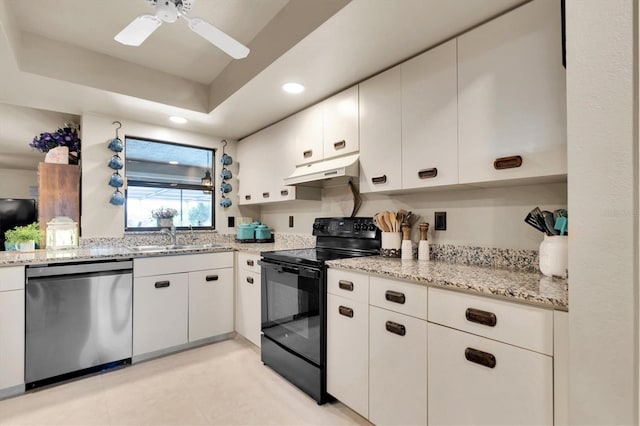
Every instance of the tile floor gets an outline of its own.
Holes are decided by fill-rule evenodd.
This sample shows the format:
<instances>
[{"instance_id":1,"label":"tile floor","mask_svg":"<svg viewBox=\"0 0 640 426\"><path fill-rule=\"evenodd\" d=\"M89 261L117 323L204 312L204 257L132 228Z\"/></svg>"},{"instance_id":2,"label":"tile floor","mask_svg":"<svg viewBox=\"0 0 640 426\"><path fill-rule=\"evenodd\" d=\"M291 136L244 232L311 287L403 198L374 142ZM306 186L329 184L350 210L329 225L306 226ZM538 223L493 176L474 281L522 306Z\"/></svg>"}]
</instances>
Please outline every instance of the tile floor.
<instances>
[{"instance_id":1,"label":"tile floor","mask_svg":"<svg viewBox=\"0 0 640 426\"><path fill-rule=\"evenodd\" d=\"M261 363L259 349L241 338L235 338L113 371L81 379L0 401L0 425L324 425L369 424L366 420L338 402L320 405Z\"/></svg>"}]
</instances>

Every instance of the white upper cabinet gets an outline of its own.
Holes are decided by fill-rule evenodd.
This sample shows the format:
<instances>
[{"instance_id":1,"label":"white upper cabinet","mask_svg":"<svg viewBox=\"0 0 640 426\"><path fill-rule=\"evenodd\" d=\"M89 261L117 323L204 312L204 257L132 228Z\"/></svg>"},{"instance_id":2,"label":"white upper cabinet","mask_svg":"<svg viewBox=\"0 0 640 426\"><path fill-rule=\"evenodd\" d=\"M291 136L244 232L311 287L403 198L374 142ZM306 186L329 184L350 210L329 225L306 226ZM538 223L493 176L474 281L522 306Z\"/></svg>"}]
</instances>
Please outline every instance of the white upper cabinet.
<instances>
[{"instance_id":1,"label":"white upper cabinet","mask_svg":"<svg viewBox=\"0 0 640 426\"><path fill-rule=\"evenodd\" d=\"M323 159L323 104L316 104L297 114L296 115L297 119L295 147L295 164L300 165L315 162Z\"/></svg>"},{"instance_id":2,"label":"white upper cabinet","mask_svg":"<svg viewBox=\"0 0 640 426\"><path fill-rule=\"evenodd\" d=\"M360 130L361 147L360 152L360 189L362 193L395 190L401 189L402 181L401 174L402 148L401 125L402 114L401 101L401 68L398 66L361 83L359 88Z\"/></svg>"},{"instance_id":3,"label":"white upper cabinet","mask_svg":"<svg viewBox=\"0 0 640 426\"><path fill-rule=\"evenodd\" d=\"M424 53L406 62L401 65L402 77L402 187L407 189L458 184L457 86L456 61L456 40L454 39Z\"/></svg>"},{"instance_id":4,"label":"white upper cabinet","mask_svg":"<svg viewBox=\"0 0 640 426\"><path fill-rule=\"evenodd\" d=\"M356 85L337 94L328 99L323 102L323 151L325 159L340 156L351 153L358 152L359 148L359 133L358 118L359 114L358 91L358 86Z\"/></svg>"},{"instance_id":5,"label":"white upper cabinet","mask_svg":"<svg viewBox=\"0 0 640 426\"><path fill-rule=\"evenodd\" d=\"M566 96L565 71L561 62L561 20L559 2L536 0L460 36L458 42L459 175L460 184L537 177L559 177L567 174L566 135Z\"/></svg>"}]
</instances>

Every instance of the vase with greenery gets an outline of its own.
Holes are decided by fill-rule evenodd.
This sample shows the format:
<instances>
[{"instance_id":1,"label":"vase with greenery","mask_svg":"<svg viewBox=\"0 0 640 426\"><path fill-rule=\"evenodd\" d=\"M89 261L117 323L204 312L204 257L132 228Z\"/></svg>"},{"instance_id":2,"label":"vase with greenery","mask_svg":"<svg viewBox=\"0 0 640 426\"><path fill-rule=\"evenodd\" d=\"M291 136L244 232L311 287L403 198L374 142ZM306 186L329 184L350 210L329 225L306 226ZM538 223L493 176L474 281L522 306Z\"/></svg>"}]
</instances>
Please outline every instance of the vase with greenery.
<instances>
[{"instance_id":1,"label":"vase with greenery","mask_svg":"<svg viewBox=\"0 0 640 426\"><path fill-rule=\"evenodd\" d=\"M160 208L152 210L151 216L157 220L157 226L173 226L173 218L178 214L177 210L172 208L160 207Z\"/></svg>"},{"instance_id":2,"label":"vase with greenery","mask_svg":"<svg viewBox=\"0 0 640 426\"><path fill-rule=\"evenodd\" d=\"M36 222L31 224L23 226L17 226L5 232L5 244L8 250L12 247L16 250L21 251L35 251L35 244L39 244L43 233L39 229L38 223Z\"/></svg>"},{"instance_id":3,"label":"vase with greenery","mask_svg":"<svg viewBox=\"0 0 640 426\"><path fill-rule=\"evenodd\" d=\"M34 149L46 153L55 148L60 147L68 147L69 151L69 164L78 164L80 149L79 124L67 122L64 125L53 132L44 132L35 137L29 146Z\"/></svg>"}]
</instances>

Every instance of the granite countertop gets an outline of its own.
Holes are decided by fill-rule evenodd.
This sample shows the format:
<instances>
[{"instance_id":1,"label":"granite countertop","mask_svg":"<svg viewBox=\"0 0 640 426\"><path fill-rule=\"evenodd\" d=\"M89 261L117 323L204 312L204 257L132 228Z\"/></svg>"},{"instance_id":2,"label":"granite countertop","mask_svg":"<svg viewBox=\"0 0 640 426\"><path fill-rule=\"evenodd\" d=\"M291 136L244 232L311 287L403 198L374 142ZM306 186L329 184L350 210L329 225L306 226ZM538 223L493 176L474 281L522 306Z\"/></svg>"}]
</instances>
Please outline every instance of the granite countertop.
<instances>
[{"instance_id":1,"label":"granite countertop","mask_svg":"<svg viewBox=\"0 0 640 426\"><path fill-rule=\"evenodd\" d=\"M526 303L564 311L568 311L568 280L564 279L546 277L538 273L522 272L492 267L476 266L435 261L403 260L376 256L372 257L334 260L326 262L330 267L351 270L393 278L409 280L417 283L445 288L454 289Z\"/></svg>"}]
</instances>

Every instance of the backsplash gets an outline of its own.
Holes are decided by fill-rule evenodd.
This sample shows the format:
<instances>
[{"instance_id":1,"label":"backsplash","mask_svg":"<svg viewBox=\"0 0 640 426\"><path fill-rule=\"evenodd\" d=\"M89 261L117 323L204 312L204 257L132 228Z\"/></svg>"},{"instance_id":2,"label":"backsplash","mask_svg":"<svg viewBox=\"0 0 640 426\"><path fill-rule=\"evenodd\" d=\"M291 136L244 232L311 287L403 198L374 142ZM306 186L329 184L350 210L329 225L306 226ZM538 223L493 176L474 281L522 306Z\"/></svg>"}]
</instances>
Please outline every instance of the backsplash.
<instances>
[{"instance_id":1,"label":"backsplash","mask_svg":"<svg viewBox=\"0 0 640 426\"><path fill-rule=\"evenodd\" d=\"M458 246L446 244L432 244L430 247L431 259L438 261L499 268L530 272L538 272L538 251L534 250L493 248L483 247Z\"/></svg>"}]
</instances>

